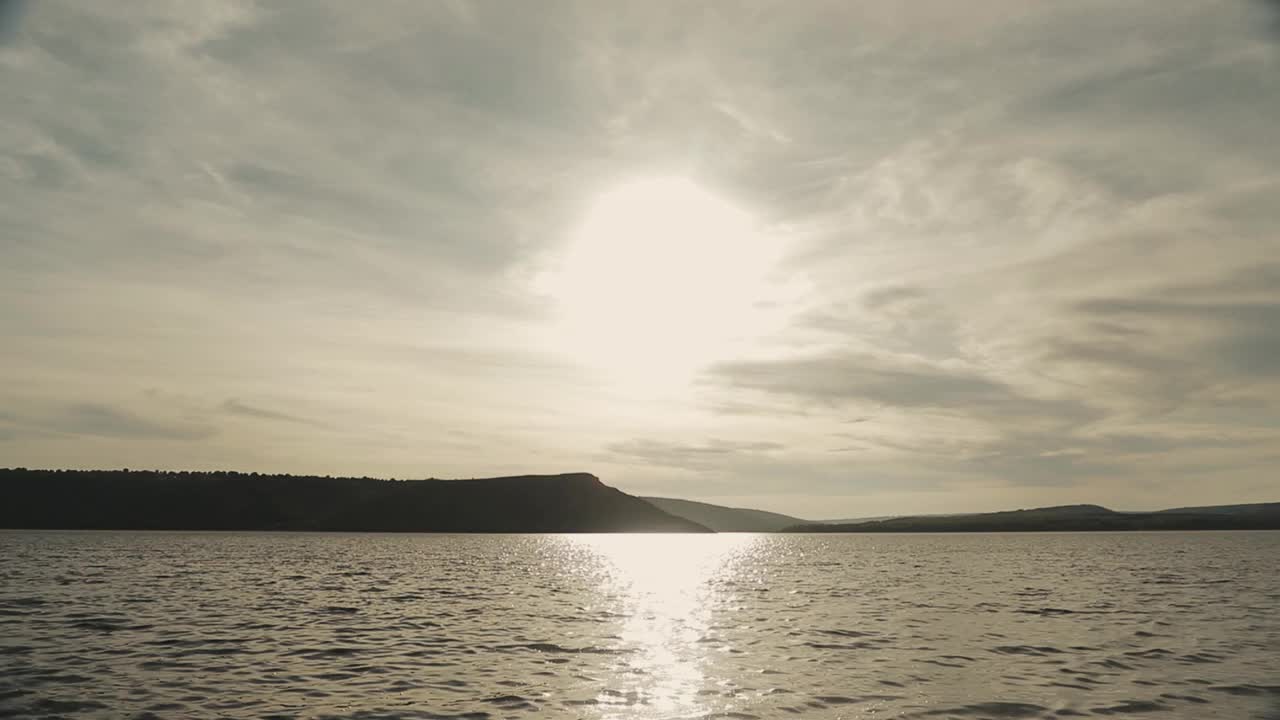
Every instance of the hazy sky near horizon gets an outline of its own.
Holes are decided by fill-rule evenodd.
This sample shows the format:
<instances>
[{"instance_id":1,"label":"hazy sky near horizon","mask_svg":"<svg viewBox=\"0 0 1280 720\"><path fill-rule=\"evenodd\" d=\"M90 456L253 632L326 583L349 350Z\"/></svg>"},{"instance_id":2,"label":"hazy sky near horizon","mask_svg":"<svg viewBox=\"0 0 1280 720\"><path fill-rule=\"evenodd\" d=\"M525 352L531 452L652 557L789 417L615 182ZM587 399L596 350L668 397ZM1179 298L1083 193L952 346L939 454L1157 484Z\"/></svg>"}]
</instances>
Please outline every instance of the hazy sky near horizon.
<instances>
[{"instance_id":1,"label":"hazy sky near horizon","mask_svg":"<svg viewBox=\"0 0 1280 720\"><path fill-rule=\"evenodd\" d=\"M1247 0L815 2L143 2L112 4L45 0L0 15L0 466L151 467L417 477L463 477L586 470L627 491L758 507L814 518L1091 502L1127 509L1280 499L1280 3Z\"/></svg>"}]
</instances>

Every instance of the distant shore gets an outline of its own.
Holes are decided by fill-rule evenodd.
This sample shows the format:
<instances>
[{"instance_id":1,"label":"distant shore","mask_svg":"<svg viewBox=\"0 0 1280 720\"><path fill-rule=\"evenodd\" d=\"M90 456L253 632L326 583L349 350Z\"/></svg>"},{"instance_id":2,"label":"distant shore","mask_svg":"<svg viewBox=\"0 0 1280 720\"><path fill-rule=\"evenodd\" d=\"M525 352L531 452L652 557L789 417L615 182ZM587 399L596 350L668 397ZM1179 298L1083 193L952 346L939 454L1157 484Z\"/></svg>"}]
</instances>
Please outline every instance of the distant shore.
<instances>
[{"instance_id":1,"label":"distant shore","mask_svg":"<svg viewBox=\"0 0 1280 720\"><path fill-rule=\"evenodd\" d=\"M0 529L49 529L503 533L740 532L839 533L1080 532L1220 530L1280 530L1280 503L1191 507L1149 512L1120 512L1096 505L1073 505L977 514L912 516L836 522L809 521L765 511L668 498L633 496L607 485L590 472L458 480L411 480L248 473L225 471L97 470L50 470L13 468L0 470Z\"/></svg>"},{"instance_id":2,"label":"distant shore","mask_svg":"<svg viewBox=\"0 0 1280 720\"><path fill-rule=\"evenodd\" d=\"M1139 531L1236 530L1280 530L1280 503L1173 509L1151 512L1119 512L1095 505L1077 505L964 515L902 517L873 521L833 524L807 523L788 526L782 532L829 533L899 533L922 532L954 533L973 532L1094 532Z\"/></svg>"}]
</instances>

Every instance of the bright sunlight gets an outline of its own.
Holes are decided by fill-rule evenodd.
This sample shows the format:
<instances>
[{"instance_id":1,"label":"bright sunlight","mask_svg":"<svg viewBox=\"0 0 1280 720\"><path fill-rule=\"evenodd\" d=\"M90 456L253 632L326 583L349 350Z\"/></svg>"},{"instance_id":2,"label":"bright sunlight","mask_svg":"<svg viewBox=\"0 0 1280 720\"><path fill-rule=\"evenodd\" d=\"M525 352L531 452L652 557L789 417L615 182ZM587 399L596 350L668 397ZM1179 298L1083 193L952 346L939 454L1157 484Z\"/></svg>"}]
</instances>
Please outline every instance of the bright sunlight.
<instances>
[{"instance_id":1,"label":"bright sunlight","mask_svg":"<svg viewBox=\"0 0 1280 720\"><path fill-rule=\"evenodd\" d=\"M749 213L685 178L638 179L599 194L576 230L558 271L545 278L544 287L559 305L558 341L580 358L633 384L683 382L699 368L727 356L771 326L769 275L779 257L780 245L759 230Z\"/></svg>"}]
</instances>

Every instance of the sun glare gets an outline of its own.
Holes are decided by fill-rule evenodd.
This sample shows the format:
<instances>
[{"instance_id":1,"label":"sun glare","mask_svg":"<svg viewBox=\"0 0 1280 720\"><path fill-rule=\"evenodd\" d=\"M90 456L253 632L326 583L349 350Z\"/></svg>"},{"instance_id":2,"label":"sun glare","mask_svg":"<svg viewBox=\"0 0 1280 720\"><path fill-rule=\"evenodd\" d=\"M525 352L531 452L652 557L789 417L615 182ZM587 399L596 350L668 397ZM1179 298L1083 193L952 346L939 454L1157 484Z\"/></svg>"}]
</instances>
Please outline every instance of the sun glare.
<instances>
[{"instance_id":1,"label":"sun glare","mask_svg":"<svg viewBox=\"0 0 1280 720\"><path fill-rule=\"evenodd\" d=\"M558 302L558 340L579 358L632 382L683 380L699 368L733 353L736 347L763 332L768 324L769 275L778 258L780 246L759 230L750 214L685 178L658 178L628 182L599 195L574 233L559 269L548 277L545 287Z\"/></svg>"},{"instance_id":2,"label":"sun glare","mask_svg":"<svg viewBox=\"0 0 1280 720\"><path fill-rule=\"evenodd\" d=\"M564 536L564 541L587 550L601 562L606 572L599 590L604 597L617 598L616 614L624 619L617 638L629 652L617 676L610 679L609 692L598 698L603 720L649 717L668 718L704 717L710 715L716 700L698 692L707 685L706 669L715 659L704 640L713 632L712 618L734 603L734 587L746 579L739 575L740 563L760 551L761 535L737 533L708 535L653 534L641 537L609 534ZM635 698L638 704L616 705L618 696Z\"/></svg>"}]
</instances>

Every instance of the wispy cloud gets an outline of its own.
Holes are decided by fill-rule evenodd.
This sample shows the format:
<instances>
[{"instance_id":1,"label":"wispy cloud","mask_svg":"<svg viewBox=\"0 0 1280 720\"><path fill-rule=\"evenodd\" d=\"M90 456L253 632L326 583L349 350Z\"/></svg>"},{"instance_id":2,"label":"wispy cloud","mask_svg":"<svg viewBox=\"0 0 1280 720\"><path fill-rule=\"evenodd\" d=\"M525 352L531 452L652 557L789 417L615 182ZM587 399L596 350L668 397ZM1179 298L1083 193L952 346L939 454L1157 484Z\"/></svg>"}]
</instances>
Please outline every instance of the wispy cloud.
<instances>
[{"instance_id":1,"label":"wispy cloud","mask_svg":"<svg viewBox=\"0 0 1280 720\"><path fill-rule=\"evenodd\" d=\"M753 457L785 449L784 444L768 441L732 441L720 439L712 439L703 444L673 443L644 439L638 439L613 444L607 449L611 453L632 460L684 469L699 470L715 466L715 459L719 456L747 454Z\"/></svg>"},{"instance_id":2,"label":"wispy cloud","mask_svg":"<svg viewBox=\"0 0 1280 720\"><path fill-rule=\"evenodd\" d=\"M87 435L111 438L135 438L169 440L200 440L210 437L215 429L206 425L187 422L159 421L145 418L125 410L95 403L81 403L66 407L47 421L43 427L48 430L73 435Z\"/></svg>"},{"instance_id":3,"label":"wispy cloud","mask_svg":"<svg viewBox=\"0 0 1280 720\"><path fill-rule=\"evenodd\" d=\"M253 418L267 420L314 425L319 423L309 419L277 411L262 408L247 404L235 399L229 399L222 404L221 409L230 414Z\"/></svg>"}]
</instances>

